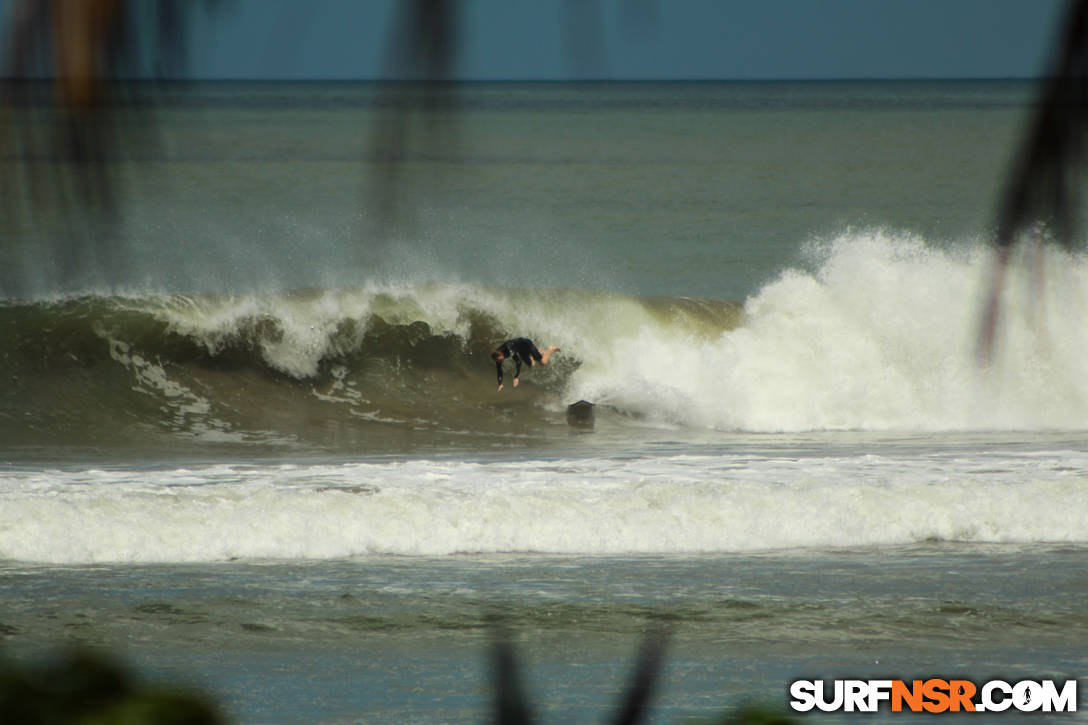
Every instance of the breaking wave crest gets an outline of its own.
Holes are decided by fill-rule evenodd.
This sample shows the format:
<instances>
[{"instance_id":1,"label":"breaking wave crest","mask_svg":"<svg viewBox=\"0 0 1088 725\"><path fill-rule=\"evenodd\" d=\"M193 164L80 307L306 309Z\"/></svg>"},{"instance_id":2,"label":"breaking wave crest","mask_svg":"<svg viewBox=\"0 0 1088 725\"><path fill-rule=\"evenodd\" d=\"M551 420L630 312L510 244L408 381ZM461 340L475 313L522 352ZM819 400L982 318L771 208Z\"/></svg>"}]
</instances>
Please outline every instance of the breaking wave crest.
<instances>
[{"instance_id":1,"label":"breaking wave crest","mask_svg":"<svg viewBox=\"0 0 1088 725\"><path fill-rule=\"evenodd\" d=\"M975 357L980 296L990 259L982 249L951 251L932 248L917 238L872 231L847 234L812 248L812 271L787 270L742 304L709 299L645 297L574 289L498 289L464 284L372 284L357 288L242 295L99 297L0 304L0 321L7 336L0 372L14 384L5 388L0 427L12 443L84 442L102 446L148 434L246 442L338 440L352 445L400 430L493 434L530 433L538 416L581 398L600 404L602 413L647 424L729 431L1083 429L1088 423L1088 264L1083 257L1052 251L1034 268L1012 270L996 363L983 368ZM489 350L506 337L520 335L564 348L548 367L525 373L521 388L496 394ZM1031 285L1042 269L1047 286Z\"/></svg>"}]
</instances>

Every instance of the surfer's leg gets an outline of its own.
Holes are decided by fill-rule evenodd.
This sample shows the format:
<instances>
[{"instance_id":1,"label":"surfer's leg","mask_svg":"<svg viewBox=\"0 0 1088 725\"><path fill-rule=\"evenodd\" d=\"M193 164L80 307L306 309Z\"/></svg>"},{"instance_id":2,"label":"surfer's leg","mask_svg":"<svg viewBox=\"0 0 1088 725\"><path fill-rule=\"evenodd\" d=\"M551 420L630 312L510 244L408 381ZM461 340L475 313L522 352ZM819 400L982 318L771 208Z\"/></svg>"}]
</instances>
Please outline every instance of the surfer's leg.
<instances>
[{"instance_id":1,"label":"surfer's leg","mask_svg":"<svg viewBox=\"0 0 1088 725\"><path fill-rule=\"evenodd\" d=\"M547 346L545 350L541 354L540 363L546 365L553 353L560 352L560 348L554 346Z\"/></svg>"}]
</instances>

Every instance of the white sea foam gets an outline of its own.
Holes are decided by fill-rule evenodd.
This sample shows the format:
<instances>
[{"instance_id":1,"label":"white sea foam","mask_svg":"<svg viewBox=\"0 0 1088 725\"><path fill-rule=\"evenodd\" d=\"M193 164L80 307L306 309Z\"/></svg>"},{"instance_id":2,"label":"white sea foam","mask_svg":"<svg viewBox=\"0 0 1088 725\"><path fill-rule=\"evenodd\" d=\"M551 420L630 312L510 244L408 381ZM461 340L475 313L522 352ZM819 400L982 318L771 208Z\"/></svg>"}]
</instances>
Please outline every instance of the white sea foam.
<instances>
[{"instance_id":1,"label":"white sea foam","mask_svg":"<svg viewBox=\"0 0 1088 725\"><path fill-rule=\"evenodd\" d=\"M371 282L358 288L349 289L193 297L176 295L140 300L136 307L151 312L167 323L167 331L192 339L214 356L247 332L251 334L265 362L275 370L300 379L315 376L322 360L358 349L369 317L376 314L391 324L409 324L416 321L426 322L436 333L466 334L468 328L462 314L465 304L478 296L493 307L502 306L503 300L492 300L480 290L467 285ZM341 335L344 322L362 322L354 339ZM262 322L275 329L261 330Z\"/></svg>"},{"instance_id":2,"label":"white sea foam","mask_svg":"<svg viewBox=\"0 0 1088 725\"><path fill-rule=\"evenodd\" d=\"M1029 280L1035 272L1014 266L1006 287L1004 318L994 365L984 368L976 357L982 296L991 266L984 249L956 253L930 248L917 238L876 231L846 234L823 245L816 272L788 270L745 303L745 324L711 339L690 337L684 330L649 325L586 351L587 364L574 379L571 397L609 403L656 418L688 425L753 431L892 430L1084 429L1088 424L1088 334L1088 259L1052 250L1044 259L1045 287L1033 287Z\"/></svg>"},{"instance_id":3,"label":"white sea foam","mask_svg":"<svg viewBox=\"0 0 1088 725\"><path fill-rule=\"evenodd\" d=\"M443 555L459 552L550 552L591 554L725 552L816 547L894 545L933 540L981 542L1088 542L1088 457L1068 451L1013 453L824 457L678 455L642 458L599 458L516 462L412 461L326 465L217 466L174 470L109 470L12 472L5 475L0 491L0 559L61 563L214 561L232 559L322 559L376 554Z\"/></svg>"}]
</instances>

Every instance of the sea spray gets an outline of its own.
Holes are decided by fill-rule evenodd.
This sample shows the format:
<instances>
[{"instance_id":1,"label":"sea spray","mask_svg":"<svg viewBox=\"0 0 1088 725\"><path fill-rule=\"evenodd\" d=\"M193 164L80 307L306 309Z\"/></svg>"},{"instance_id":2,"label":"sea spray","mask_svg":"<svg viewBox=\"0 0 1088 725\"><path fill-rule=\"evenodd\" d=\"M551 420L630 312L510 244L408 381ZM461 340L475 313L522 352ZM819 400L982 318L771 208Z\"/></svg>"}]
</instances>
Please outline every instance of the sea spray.
<instances>
[{"instance_id":1,"label":"sea spray","mask_svg":"<svg viewBox=\"0 0 1088 725\"><path fill-rule=\"evenodd\" d=\"M787 270L744 303L743 324L710 338L691 336L680 330L650 326L612 340L604 366L589 360L572 382L573 396L609 403L669 423L743 431L884 430L910 431L1075 428L1088 426L1088 359L1079 352L1088 349L1088 338L1081 322L1088 313L1088 259L1054 251L1050 274L1055 287L1035 289L1021 279L1030 272L1016 269L1009 290L1001 356L993 368L984 368L976 357L981 293L986 285L989 256L985 248L937 249L912 236L875 231L849 233L825 243L814 271ZM1045 317L1024 311L1045 307ZM1078 292L1058 298L1056 290Z\"/></svg>"}]
</instances>

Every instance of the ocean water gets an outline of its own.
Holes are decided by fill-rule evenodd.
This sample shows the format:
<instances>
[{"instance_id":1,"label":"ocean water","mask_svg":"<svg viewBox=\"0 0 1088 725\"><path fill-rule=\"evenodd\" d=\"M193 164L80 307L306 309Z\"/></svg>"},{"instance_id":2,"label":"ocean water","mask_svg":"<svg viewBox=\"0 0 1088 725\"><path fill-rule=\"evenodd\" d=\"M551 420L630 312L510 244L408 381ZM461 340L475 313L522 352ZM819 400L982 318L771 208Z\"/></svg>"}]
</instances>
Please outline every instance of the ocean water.
<instances>
[{"instance_id":1,"label":"ocean water","mask_svg":"<svg viewBox=\"0 0 1088 725\"><path fill-rule=\"evenodd\" d=\"M0 655L33 663L77 644L108 649L150 680L198 686L238 723L476 722L488 719L494 691L488 651L500 630L514 643L525 693L544 721L598 721L618 703L644 637L666 627L670 636L651 711L653 723L713 718L755 700L783 710L794 678L1080 679L1088 673L1088 257L1047 246L1013 260L994 355L986 366L977 357L982 300L994 265L988 242L998 197L1034 95L1031 84L1015 82L487 85L446 88L429 100L416 88L345 84L181 84L119 122L112 219L59 192L43 205L40 117L16 108L24 146L2 159L8 185L0 312ZM521 334L562 348L547 366L524 370L520 387L496 391L492 346ZM565 408L579 399L595 403L592 427L570 426ZM881 719L924 723L932 716L884 713ZM814 722L855 721L823 713Z\"/></svg>"}]
</instances>

